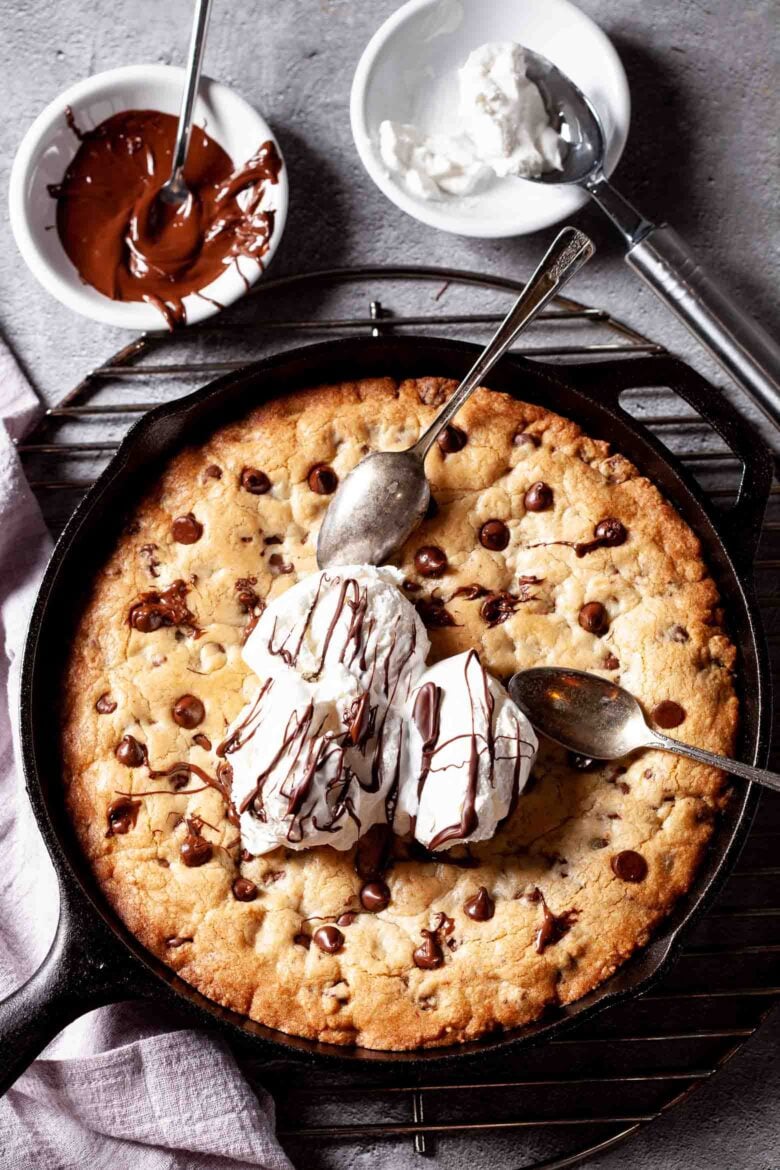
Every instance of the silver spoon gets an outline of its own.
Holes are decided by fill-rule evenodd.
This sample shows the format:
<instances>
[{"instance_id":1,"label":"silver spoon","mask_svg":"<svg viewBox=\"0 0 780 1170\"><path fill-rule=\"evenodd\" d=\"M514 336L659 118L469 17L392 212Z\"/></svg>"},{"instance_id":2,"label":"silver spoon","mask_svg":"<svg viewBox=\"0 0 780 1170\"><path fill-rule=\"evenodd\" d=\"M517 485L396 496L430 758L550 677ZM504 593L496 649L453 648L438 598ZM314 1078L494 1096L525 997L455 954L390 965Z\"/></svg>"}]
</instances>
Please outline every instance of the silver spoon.
<instances>
[{"instance_id":1,"label":"silver spoon","mask_svg":"<svg viewBox=\"0 0 780 1170\"><path fill-rule=\"evenodd\" d=\"M327 510L318 536L317 559L320 568L338 564L381 564L403 543L424 517L430 501L430 489L424 470L425 457L436 439L522 330L593 254L595 249L588 237L573 228L563 228L494 336L468 373L419 440L409 449L397 452L377 452L366 457L342 481Z\"/></svg>"},{"instance_id":2,"label":"silver spoon","mask_svg":"<svg viewBox=\"0 0 780 1170\"><path fill-rule=\"evenodd\" d=\"M183 173L190 143L194 107L199 85L212 0L196 0L194 17L176 139L173 152L171 174L157 194L157 198L170 206L181 206L192 199L192 193L184 180Z\"/></svg>"},{"instance_id":3,"label":"silver spoon","mask_svg":"<svg viewBox=\"0 0 780 1170\"><path fill-rule=\"evenodd\" d=\"M712 355L749 394L775 424L780 424L780 346L748 316L700 265L680 236L668 225L656 226L644 218L607 180L604 174L605 137L598 115L586 97L572 81L544 57L525 48L527 77L538 87L552 123L569 144L562 170L545 171L533 181L550 184L575 184L584 188L615 223L628 246L626 261L708 349Z\"/></svg>"},{"instance_id":4,"label":"silver spoon","mask_svg":"<svg viewBox=\"0 0 780 1170\"><path fill-rule=\"evenodd\" d=\"M511 678L508 688L512 697L538 731L570 750L587 758L608 760L620 758L640 748L654 748L677 754L780 791L780 774L733 760L671 738L649 727L637 700L626 690L598 676L571 669L542 667L519 672Z\"/></svg>"}]
</instances>

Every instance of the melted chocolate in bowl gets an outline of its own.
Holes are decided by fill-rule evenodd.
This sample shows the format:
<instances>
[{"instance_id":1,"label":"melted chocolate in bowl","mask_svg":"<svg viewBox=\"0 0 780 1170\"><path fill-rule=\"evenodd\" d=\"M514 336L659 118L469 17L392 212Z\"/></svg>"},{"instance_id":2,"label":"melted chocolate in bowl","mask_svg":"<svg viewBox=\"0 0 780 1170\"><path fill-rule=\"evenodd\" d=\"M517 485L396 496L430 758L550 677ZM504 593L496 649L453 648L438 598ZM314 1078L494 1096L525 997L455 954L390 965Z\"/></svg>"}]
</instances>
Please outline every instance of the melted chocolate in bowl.
<instances>
[{"instance_id":1,"label":"melted chocolate in bowl","mask_svg":"<svg viewBox=\"0 0 780 1170\"><path fill-rule=\"evenodd\" d=\"M274 227L274 212L262 208L267 183L276 184L282 164L273 142L264 142L250 160L236 171L227 153L199 127L194 127L183 177L194 197L177 209L165 205L156 196L170 174L177 118L152 110L129 110L114 115L89 132L80 132L67 110L68 124L82 143L60 183L48 188L57 202L57 230L64 249L84 281L112 300L149 302L159 309L170 329L186 320L183 298L209 286L233 262L242 276L239 263L242 256L262 264Z\"/></svg>"}]
</instances>

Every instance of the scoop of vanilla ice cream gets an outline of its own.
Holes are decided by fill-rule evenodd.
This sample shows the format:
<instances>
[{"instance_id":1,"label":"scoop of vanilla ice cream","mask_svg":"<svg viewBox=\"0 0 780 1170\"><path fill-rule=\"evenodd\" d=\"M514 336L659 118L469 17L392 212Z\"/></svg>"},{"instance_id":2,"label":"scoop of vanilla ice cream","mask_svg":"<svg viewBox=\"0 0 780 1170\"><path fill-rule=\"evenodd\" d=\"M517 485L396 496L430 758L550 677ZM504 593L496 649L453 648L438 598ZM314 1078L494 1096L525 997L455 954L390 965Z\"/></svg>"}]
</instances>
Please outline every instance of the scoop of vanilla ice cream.
<instances>
[{"instance_id":1,"label":"scoop of vanilla ice cream","mask_svg":"<svg viewBox=\"0 0 780 1170\"><path fill-rule=\"evenodd\" d=\"M403 704L424 666L429 647L427 632L416 611L401 592L402 573L390 567L348 566L313 574L299 582L268 606L248 639L242 654L247 664L263 680L287 666L305 680L319 683L343 670L373 695L371 700Z\"/></svg>"},{"instance_id":2,"label":"scoop of vanilla ice cream","mask_svg":"<svg viewBox=\"0 0 780 1170\"><path fill-rule=\"evenodd\" d=\"M394 822L395 831L402 834L412 831L419 842L433 851L492 837L500 821L508 815L528 778L538 746L533 729L502 685L485 671L475 650L439 662L423 673L407 704L407 741L404 751L404 775L400 787Z\"/></svg>"},{"instance_id":3,"label":"scoop of vanilla ice cream","mask_svg":"<svg viewBox=\"0 0 780 1170\"><path fill-rule=\"evenodd\" d=\"M551 125L539 90L526 76L525 54L521 46L512 42L486 43L472 52L459 72L460 110L465 131L472 138L476 155L500 177L511 175L522 177L537 176L550 169L562 169L562 140Z\"/></svg>"},{"instance_id":4,"label":"scoop of vanilla ice cream","mask_svg":"<svg viewBox=\"0 0 780 1170\"><path fill-rule=\"evenodd\" d=\"M243 847L258 855L282 845L298 850L324 844L346 850L374 824L387 821L395 805L400 776L405 703L424 666L430 643L416 611L400 591L401 574L394 569L354 566L311 575L270 603L247 640L242 654L260 680L258 694L231 725L220 749L233 768L232 801L239 814Z\"/></svg>"},{"instance_id":5,"label":"scoop of vanilla ice cream","mask_svg":"<svg viewBox=\"0 0 780 1170\"><path fill-rule=\"evenodd\" d=\"M243 711L229 730L222 750L232 767L232 799L240 818L242 845L252 853L262 854L282 845L296 850L327 844L341 850L349 848L371 825L386 820L386 802L393 797L398 780L402 732L401 712L371 703L368 695L346 671L331 671L322 683L308 683L286 668L264 682L252 704Z\"/></svg>"},{"instance_id":6,"label":"scoop of vanilla ice cream","mask_svg":"<svg viewBox=\"0 0 780 1170\"><path fill-rule=\"evenodd\" d=\"M442 193L459 196L470 194L489 183L493 176L492 170L476 158L470 141L462 137L443 135L426 135L415 126L387 120L381 123L379 129L379 147L381 158L389 171L402 177L405 185L411 194L426 200L442 199Z\"/></svg>"}]
</instances>

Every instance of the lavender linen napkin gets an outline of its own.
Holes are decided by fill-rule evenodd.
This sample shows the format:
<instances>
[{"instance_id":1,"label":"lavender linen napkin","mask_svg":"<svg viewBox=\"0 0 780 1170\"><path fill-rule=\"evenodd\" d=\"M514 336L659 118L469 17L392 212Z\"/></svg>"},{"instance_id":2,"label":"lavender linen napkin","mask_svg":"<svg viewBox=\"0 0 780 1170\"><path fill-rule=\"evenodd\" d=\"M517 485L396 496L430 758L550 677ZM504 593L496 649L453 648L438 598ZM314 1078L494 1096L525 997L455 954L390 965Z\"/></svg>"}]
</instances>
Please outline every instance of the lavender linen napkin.
<instances>
[{"instance_id":1,"label":"lavender linen napkin","mask_svg":"<svg viewBox=\"0 0 780 1170\"><path fill-rule=\"evenodd\" d=\"M96 1010L67 1029L30 1068L0 1102L0 1170L109 1170L243 1170L254 1166L270 1170L293 1170L274 1137L274 1106L270 1096L252 1091L225 1045L213 1037L188 1030L170 1031L171 1023L156 1017L152 1009L127 1004ZM44 957L55 931L58 897L55 877L23 789L16 724L21 653L30 610L50 549L50 537L19 465L11 440L21 437L36 415L37 401L10 354L0 343L0 642L0 839L4 857L0 872L0 997L7 995L27 978Z\"/></svg>"}]
</instances>

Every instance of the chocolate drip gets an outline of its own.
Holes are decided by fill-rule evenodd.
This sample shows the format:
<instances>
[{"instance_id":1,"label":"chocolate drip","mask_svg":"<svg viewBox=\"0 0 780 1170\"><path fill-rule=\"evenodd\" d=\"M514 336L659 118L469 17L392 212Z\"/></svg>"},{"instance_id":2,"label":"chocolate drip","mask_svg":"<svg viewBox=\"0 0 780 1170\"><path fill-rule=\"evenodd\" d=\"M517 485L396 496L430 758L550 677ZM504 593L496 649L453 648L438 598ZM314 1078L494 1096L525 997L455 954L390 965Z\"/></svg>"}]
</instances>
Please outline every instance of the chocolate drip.
<instances>
[{"instance_id":1,"label":"chocolate drip","mask_svg":"<svg viewBox=\"0 0 780 1170\"><path fill-rule=\"evenodd\" d=\"M492 729L492 720L494 701L489 689L488 679L476 652L472 650L467 656L464 671L470 704L472 728L469 739L468 783L459 823L443 829L432 838L427 847L432 853L451 840L469 837L478 827L478 817L476 813L476 802L479 774L480 747L476 724L477 705L469 679L469 665L475 660L482 674L482 699L485 722L484 745L489 761L491 785L493 781L493 770L495 762L495 748Z\"/></svg>"},{"instance_id":2,"label":"chocolate drip","mask_svg":"<svg viewBox=\"0 0 780 1170\"><path fill-rule=\"evenodd\" d=\"M105 837L127 834L135 825L140 807L140 801L134 800L127 796L122 796L112 801L108 808L107 815L108 828Z\"/></svg>"},{"instance_id":3,"label":"chocolate drip","mask_svg":"<svg viewBox=\"0 0 780 1170\"><path fill-rule=\"evenodd\" d=\"M130 608L128 620L131 627L143 633L151 633L163 627L189 627L197 633L197 628L194 615L187 606L186 599L189 588L182 579L177 579L164 591L153 590L142 594Z\"/></svg>"},{"instance_id":4,"label":"chocolate drip","mask_svg":"<svg viewBox=\"0 0 780 1170\"><path fill-rule=\"evenodd\" d=\"M541 892L537 890L539 896L538 900L541 904L543 915L543 920L536 933L535 947L538 954L543 954L547 947L558 943L565 934L569 931L579 915L579 911L575 909L568 910L559 915L552 914Z\"/></svg>"},{"instance_id":5,"label":"chocolate drip","mask_svg":"<svg viewBox=\"0 0 780 1170\"><path fill-rule=\"evenodd\" d=\"M440 713L442 690L434 684L429 682L419 688L413 705L412 717L422 740L421 768L418 780L418 799L421 794L430 769L432 759L440 733Z\"/></svg>"}]
</instances>

